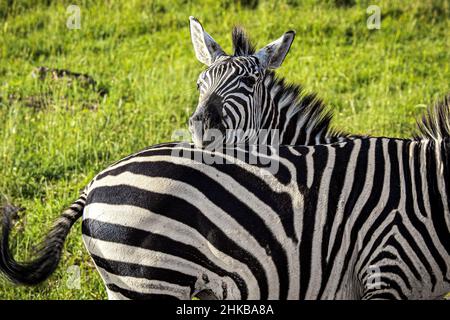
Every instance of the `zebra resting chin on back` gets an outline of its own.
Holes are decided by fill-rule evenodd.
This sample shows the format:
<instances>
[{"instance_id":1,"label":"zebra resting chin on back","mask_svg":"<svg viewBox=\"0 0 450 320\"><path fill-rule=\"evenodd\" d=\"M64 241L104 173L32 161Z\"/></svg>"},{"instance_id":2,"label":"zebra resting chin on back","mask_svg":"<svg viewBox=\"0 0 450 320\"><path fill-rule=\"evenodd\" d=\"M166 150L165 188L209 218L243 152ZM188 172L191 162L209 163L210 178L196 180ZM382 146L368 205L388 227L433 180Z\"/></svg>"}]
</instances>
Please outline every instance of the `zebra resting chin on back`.
<instances>
[{"instance_id":1,"label":"zebra resting chin on back","mask_svg":"<svg viewBox=\"0 0 450 320\"><path fill-rule=\"evenodd\" d=\"M323 103L313 94L305 94L299 85L286 85L285 80L276 78L272 70L280 67L291 46L295 35L294 31L288 31L281 37L256 52L254 46L241 28L235 27L232 34L234 55L227 55L194 17L190 17L190 26L191 38L197 59L208 67L198 78L197 85L199 92L199 103L189 122L189 127L194 143L197 147L207 147L211 149L224 144L240 144L244 143L259 144L309 145L334 142L346 136L344 133L329 129L331 114L325 111Z\"/></svg>"},{"instance_id":2,"label":"zebra resting chin on back","mask_svg":"<svg viewBox=\"0 0 450 320\"><path fill-rule=\"evenodd\" d=\"M221 299L432 299L441 297L450 290L450 215L448 198L450 168L450 96L444 102L432 108L419 126L420 134L412 139L368 138L353 138L331 144L310 146L270 146L268 152L260 152L260 146L252 145L231 148L234 153L219 153L178 144L163 144L154 146L123 159L97 175L87 187L83 194L60 219L45 241L36 260L23 264L15 262L9 250L10 217L5 215L0 248L0 270L14 282L32 284L42 281L54 270L62 250L62 245L72 223L83 213L82 229L84 242L104 281L110 299L141 299L164 298L190 299L194 296ZM277 170L265 170L266 159L276 163ZM251 156L258 160L254 165L245 161ZM216 159L210 164L205 164L203 159Z\"/></svg>"}]
</instances>

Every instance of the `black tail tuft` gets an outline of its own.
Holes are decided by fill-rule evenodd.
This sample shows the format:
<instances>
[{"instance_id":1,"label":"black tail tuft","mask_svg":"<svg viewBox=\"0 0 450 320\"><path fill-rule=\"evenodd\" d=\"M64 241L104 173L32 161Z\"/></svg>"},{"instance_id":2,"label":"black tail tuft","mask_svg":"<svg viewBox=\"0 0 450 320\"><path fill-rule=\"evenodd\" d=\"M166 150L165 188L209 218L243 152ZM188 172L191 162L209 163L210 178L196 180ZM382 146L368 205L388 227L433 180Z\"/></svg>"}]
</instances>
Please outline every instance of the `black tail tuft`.
<instances>
[{"instance_id":1,"label":"black tail tuft","mask_svg":"<svg viewBox=\"0 0 450 320\"><path fill-rule=\"evenodd\" d=\"M9 247L9 237L12 226L12 211L5 211L3 215L3 222L2 233L0 237L0 271L11 281L17 284L28 285L35 285L45 280L55 271L60 259L65 240L72 226L75 222L82 214L85 201L85 195L82 196L66 210L56 222L54 226L41 244L36 256L38 256L33 261L20 263L15 260Z\"/></svg>"},{"instance_id":2,"label":"black tail tuft","mask_svg":"<svg viewBox=\"0 0 450 320\"><path fill-rule=\"evenodd\" d=\"M448 138L450 138L450 93L441 101L437 103L432 106L428 107L427 112L423 116L421 120L417 122L418 126L418 132L415 136L416 139L429 139L438 140Z\"/></svg>"}]
</instances>

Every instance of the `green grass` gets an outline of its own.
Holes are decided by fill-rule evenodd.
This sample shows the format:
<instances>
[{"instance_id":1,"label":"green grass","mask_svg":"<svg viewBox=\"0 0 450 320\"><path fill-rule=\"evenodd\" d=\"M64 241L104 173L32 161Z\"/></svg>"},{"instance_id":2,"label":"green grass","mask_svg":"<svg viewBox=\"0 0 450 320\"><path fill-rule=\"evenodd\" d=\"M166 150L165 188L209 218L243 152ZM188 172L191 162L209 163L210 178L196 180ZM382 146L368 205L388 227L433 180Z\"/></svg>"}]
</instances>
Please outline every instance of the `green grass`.
<instances>
[{"instance_id":1,"label":"green grass","mask_svg":"<svg viewBox=\"0 0 450 320\"><path fill-rule=\"evenodd\" d=\"M414 130L414 118L424 110L424 106L450 92L449 5L445 0L389 1L294 1L251 1L187 1L175 2L139 0L125 1L77 1L81 8L81 30L66 29L66 8L71 1L1 1L0 10L0 202L10 202L25 208L16 225L12 243L16 257L24 260L33 252L33 248L48 230L55 218L78 196L78 192L99 171L115 160L148 145L171 140L172 132L178 128L185 128L188 117L195 107L197 97L195 81L203 66L196 61L189 39L188 16L195 15L225 50L231 51L230 32L233 24L243 24L261 47L290 29L296 29L297 36L289 54L279 73L292 82L302 83L307 90L317 92L334 112L333 126L354 133L406 137ZM46 282L35 288L16 287L0 279L0 299L97 299L106 297L101 281L82 243L79 221L70 234L59 270ZM104 97L74 82L70 85L64 81L40 81L30 76L34 67L41 65L91 74L110 93ZM382 17L381 30L368 30L366 8L371 4L380 4ZM81 290L67 289L67 267L77 264L81 269Z\"/></svg>"}]
</instances>

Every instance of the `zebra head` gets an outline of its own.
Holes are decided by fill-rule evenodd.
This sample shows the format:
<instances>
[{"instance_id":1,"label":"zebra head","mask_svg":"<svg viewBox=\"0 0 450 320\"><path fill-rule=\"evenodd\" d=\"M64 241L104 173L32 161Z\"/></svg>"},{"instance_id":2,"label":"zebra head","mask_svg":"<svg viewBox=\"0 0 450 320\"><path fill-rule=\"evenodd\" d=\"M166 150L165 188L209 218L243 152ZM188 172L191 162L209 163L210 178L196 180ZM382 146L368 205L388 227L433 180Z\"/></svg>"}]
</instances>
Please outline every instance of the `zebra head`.
<instances>
[{"instance_id":1,"label":"zebra head","mask_svg":"<svg viewBox=\"0 0 450 320\"><path fill-rule=\"evenodd\" d=\"M289 50L296 34L292 31L288 31L278 39L256 52L241 28L234 28L233 35L234 55L227 55L218 44L203 28L199 21L193 17L190 17L190 26L191 38L197 59L208 67L198 78L197 85L199 92L199 102L195 111L189 120L189 127L194 143L198 147L215 146L225 143L245 143L256 139L262 126L264 112L262 105L267 97L264 90L264 79L267 70L278 68L282 63Z\"/></svg>"}]
</instances>

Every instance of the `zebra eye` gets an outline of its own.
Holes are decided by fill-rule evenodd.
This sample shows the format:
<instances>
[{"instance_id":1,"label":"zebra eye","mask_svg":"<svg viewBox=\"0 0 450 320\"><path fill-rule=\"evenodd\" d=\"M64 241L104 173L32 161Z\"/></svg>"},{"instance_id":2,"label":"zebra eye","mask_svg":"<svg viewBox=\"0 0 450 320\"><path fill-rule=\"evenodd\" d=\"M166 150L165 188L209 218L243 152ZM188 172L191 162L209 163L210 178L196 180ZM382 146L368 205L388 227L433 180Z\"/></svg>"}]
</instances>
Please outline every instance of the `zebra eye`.
<instances>
[{"instance_id":1,"label":"zebra eye","mask_svg":"<svg viewBox=\"0 0 450 320\"><path fill-rule=\"evenodd\" d=\"M200 84L198 81L196 84L197 90L200 90Z\"/></svg>"},{"instance_id":2,"label":"zebra eye","mask_svg":"<svg viewBox=\"0 0 450 320\"><path fill-rule=\"evenodd\" d=\"M255 83L255 78L251 76L245 76L241 78L242 83L243 83L248 87L253 87L253 86Z\"/></svg>"}]
</instances>

